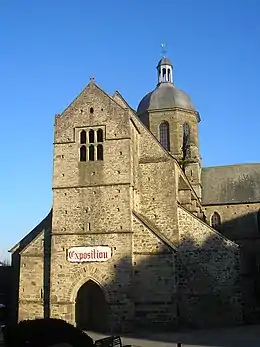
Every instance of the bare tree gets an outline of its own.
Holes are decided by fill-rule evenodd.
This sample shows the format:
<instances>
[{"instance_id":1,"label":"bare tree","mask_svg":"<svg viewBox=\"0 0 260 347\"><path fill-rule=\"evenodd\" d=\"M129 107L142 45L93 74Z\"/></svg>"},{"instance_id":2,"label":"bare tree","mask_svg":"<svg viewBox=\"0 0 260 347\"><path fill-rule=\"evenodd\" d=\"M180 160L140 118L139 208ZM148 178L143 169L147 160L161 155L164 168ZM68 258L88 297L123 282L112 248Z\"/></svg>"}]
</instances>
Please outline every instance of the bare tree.
<instances>
[{"instance_id":1,"label":"bare tree","mask_svg":"<svg viewBox=\"0 0 260 347\"><path fill-rule=\"evenodd\" d=\"M1 254L3 255L0 255L0 266L11 266L11 261L9 257L5 255Z\"/></svg>"}]
</instances>

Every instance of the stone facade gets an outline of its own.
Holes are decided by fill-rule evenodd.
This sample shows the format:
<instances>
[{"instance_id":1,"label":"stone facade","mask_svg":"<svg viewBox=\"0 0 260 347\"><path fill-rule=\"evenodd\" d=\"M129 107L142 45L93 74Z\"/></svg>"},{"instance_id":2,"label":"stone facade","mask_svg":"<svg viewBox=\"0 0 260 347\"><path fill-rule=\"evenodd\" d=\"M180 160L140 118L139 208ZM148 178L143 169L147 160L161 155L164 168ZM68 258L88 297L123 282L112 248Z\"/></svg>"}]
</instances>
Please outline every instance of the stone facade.
<instances>
[{"instance_id":1,"label":"stone facade","mask_svg":"<svg viewBox=\"0 0 260 347\"><path fill-rule=\"evenodd\" d=\"M77 325L86 316L85 328L114 331L134 329L138 326L144 329L174 329L177 325L199 327L241 323L243 319L242 271L240 247L232 235L218 232L210 226L211 216L217 207L203 204L203 182L201 178L201 161L199 153L198 128L199 116L197 112L176 107L148 111L138 116L117 91L112 98L96 85L93 80L61 115L55 117L53 188L53 203L51 212L37 227L12 249L12 261L17 290L14 294L15 319L19 320L38 317L58 317ZM81 247L108 246L112 251L112 257L102 262L68 262L68 248ZM160 141L160 122L169 124L171 149L167 150ZM182 131L184 123L189 123L190 129L187 156L183 158ZM230 206L217 209L228 220L236 213L245 213L241 204L240 209ZM95 315L95 310L103 313L102 323ZM82 288L88 288L80 298ZM254 212L260 206L256 202Z\"/></svg>"},{"instance_id":2,"label":"stone facade","mask_svg":"<svg viewBox=\"0 0 260 347\"><path fill-rule=\"evenodd\" d=\"M193 326L205 327L221 325L228 325L230 321L237 323L241 323L243 319L241 307L243 303L243 299L240 286L240 257L239 246L227 239L203 222L181 207L178 210L180 237L181 242L178 253L179 259L179 293L181 300L181 319Z\"/></svg>"}]
</instances>

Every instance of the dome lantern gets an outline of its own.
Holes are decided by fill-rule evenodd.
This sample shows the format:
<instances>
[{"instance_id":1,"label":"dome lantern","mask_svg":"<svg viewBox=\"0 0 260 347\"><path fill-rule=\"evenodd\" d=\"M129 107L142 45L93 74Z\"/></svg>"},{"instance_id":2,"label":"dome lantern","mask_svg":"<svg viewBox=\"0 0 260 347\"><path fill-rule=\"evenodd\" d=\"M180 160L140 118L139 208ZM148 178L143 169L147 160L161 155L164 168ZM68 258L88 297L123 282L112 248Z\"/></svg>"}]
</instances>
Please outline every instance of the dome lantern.
<instances>
[{"instance_id":1,"label":"dome lantern","mask_svg":"<svg viewBox=\"0 0 260 347\"><path fill-rule=\"evenodd\" d=\"M158 76L158 84L163 83L173 83L173 68L172 64L169 59L168 59L164 56L159 62L157 66Z\"/></svg>"},{"instance_id":2,"label":"dome lantern","mask_svg":"<svg viewBox=\"0 0 260 347\"><path fill-rule=\"evenodd\" d=\"M147 111L154 110L170 109L175 108L179 108L191 111L195 111L195 108L188 94L181 90L175 87L173 83L173 66L170 60L164 55L157 65L158 79L156 88L152 91L144 96L140 102L137 108L137 114L141 114Z\"/></svg>"}]
</instances>

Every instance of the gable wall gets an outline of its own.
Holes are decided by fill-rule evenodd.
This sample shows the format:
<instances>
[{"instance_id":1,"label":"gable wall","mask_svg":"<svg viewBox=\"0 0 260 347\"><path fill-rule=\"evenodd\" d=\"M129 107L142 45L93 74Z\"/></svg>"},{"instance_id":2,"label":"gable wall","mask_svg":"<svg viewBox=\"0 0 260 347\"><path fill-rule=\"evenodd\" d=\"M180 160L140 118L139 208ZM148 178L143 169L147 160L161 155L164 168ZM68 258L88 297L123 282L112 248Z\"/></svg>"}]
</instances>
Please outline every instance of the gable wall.
<instances>
[{"instance_id":1,"label":"gable wall","mask_svg":"<svg viewBox=\"0 0 260 347\"><path fill-rule=\"evenodd\" d=\"M138 197L138 202L135 207L136 211L140 213L158 228L164 235L168 237L170 241L176 244L178 243L178 230L176 214L176 192L177 178L175 172L175 161L164 150L156 140L137 120L133 119L136 126L140 133L139 138L139 162L137 170L138 174L137 179L136 194Z\"/></svg>"},{"instance_id":2,"label":"gable wall","mask_svg":"<svg viewBox=\"0 0 260 347\"><path fill-rule=\"evenodd\" d=\"M178 207L178 217L180 237L180 241L178 255L179 288L181 300L181 319L191 325L200 327L230 324L234 324L242 322L242 302L240 282L240 251L238 246L225 238L197 218L181 207ZM200 321L196 320L200 314Z\"/></svg>"},{"instance_id":3,"label":"gable wall","mask_svg":"<svg viewBox=\"0 0 260 347\"><path fill-rule=\"evenodd\" d=\"M43 298L44 294L44 234L43 232L35 238L20 255L20 271L19 294L19 305L18 320L30 319L39 318L43 318L44 314Z\"/></svg>"}]
</instances>

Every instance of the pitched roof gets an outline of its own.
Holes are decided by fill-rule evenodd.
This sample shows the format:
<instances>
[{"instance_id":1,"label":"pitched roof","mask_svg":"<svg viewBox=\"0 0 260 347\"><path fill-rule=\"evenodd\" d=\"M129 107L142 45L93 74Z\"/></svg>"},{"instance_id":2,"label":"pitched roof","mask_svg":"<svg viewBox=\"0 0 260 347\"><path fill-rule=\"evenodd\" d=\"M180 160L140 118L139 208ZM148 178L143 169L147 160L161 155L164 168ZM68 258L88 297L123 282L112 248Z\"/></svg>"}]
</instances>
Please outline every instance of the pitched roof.
<instances>
[{"instance_id":1,"label":"pitched roof","mask_svg":"<svg viewBox=\"0 0 260 347\"><path fill-rule=\"evenodd\" d=\"M19 253L27 247L43 230L51 228L52 220L52 208L51 210L47 216L30 232L21 240L8 251L12 253L18 252Z\"/></svg>"},{"instance_id":2,"label":"pitched roof","mask_svg":"<svg viewBox=\"0 0 260 347\"><path fill-rule=\"evenodd\" d=\"M224 204L260 202L260 164L241 164L235 165L202 168L202 204L205 205Z\"/></svg>"}]
</instances>

